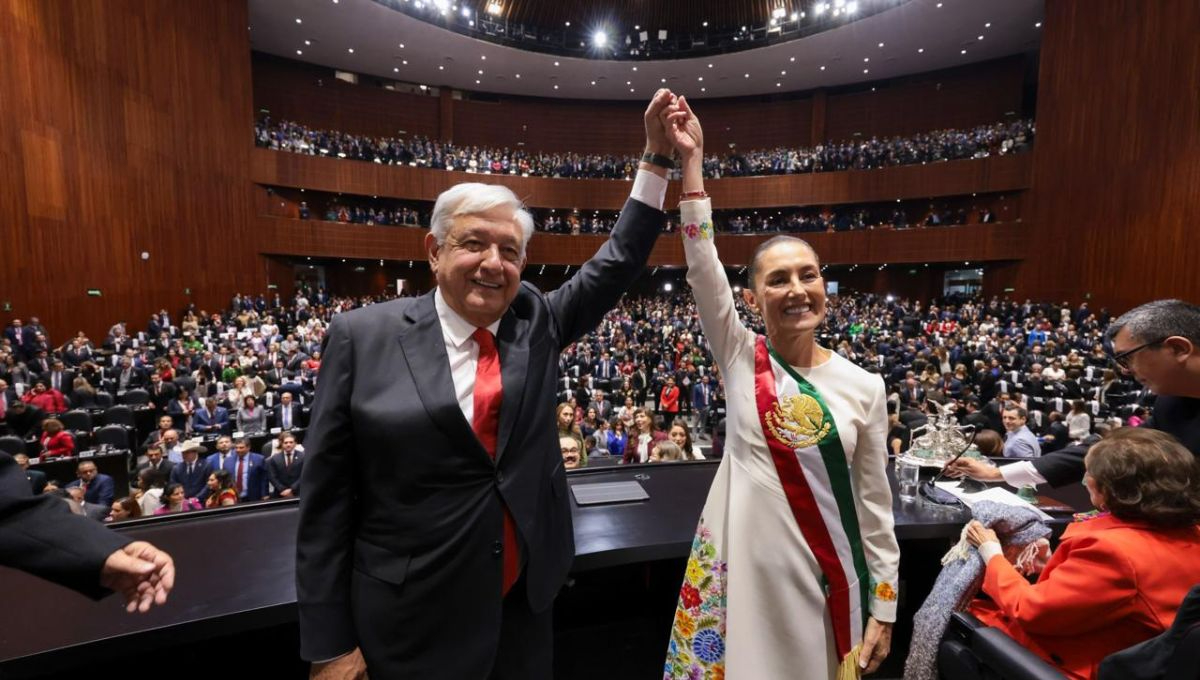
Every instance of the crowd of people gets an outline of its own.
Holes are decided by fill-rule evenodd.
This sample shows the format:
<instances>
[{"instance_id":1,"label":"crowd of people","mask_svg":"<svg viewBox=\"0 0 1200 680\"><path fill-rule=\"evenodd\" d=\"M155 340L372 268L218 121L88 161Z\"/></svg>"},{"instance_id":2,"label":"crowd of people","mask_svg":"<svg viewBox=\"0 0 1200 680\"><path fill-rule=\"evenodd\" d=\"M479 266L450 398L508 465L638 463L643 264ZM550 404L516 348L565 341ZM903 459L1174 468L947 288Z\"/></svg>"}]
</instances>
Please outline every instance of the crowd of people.
<instances>
[{"instance_id":1,"label":"crowd of people","mask_svg":"<svg viewBox=\"0 0 1200 680\"><path fill-rule=\"evenodd\" d=\"M265 116L255 123L255 144L262 148L380 163L485 174L592 179L632 179L638 167L638 158L631 155L587 154L457 145L421 137L378 137L315 129L290 121L277 121ZM1019 153L1030 150L1036 129L1032 120L1023 119L980 126L965 130L938 130L913 135L834 142L809 148L783 148L737 151L705 159L705 177L714 178L858 170Z\"/></svg>"},{"instance_id":2,"label":"crowd of people","mask_svg":"<svg viewBox=\"0 0 1200 680\"><path fill-rule=\"evenodd\" d=\"M83 333L55 346L36 317L8 326L0 350L0 422L11 435L37 438L45 456L77 455L73 435L56 416L70 409L96 407L98 393L144 389L159 418L157 429L140 440L135 499L172 495L171 482L184 485L185 496L203 504L227 481L236 487L235 502L281 495L288 488L263 475L238 478L235 432L246 434L277 428L290 439L271 442L274 455L289 451L285 467L298 479L304 450L288 432L301 426L319 375L322 338L332 315L383 299L334 297L320 290L284 302L277 296L238 296L220 313L188 308L177 319L164 310L152 316L143 331L118 322L97 346ZM883 376L889 392L892 452L908 449L913 429L924 424L937 403L980 429L977 445L986 453L1026 457L1097 439L1116 424L1138 424L1147 418L1154 398L1112 369L1101 339L1109 314L1080 306L1000 300L952 299L930 303L851 293L833 298L821 341L846 358ZM725 395L689 291L650 297L627 297L591 332L560 355L560 433L567 467L696 459L721 454L720 421ZM212 469L180 478L189 442L207 436L214 447L200 462ZM121 493L108 501L117 517L131 511ZM758 319L738 298L738 311L752 326ZM151 502L140 514L151 514L159 508ZM269 459L252 459L255 470Z\"/></svg>"}]
</instances>

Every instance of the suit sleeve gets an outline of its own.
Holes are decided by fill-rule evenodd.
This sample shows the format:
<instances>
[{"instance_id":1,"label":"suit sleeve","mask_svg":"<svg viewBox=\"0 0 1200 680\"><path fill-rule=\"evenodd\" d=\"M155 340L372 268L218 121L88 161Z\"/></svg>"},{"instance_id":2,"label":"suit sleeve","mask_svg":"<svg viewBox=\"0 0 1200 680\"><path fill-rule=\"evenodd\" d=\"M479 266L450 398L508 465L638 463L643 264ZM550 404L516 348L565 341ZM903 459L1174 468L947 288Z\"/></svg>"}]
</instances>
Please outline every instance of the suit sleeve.
<instances>
[{"instance_id":1,"label":"suit sleeve","mask_svg":"<svg viewBox=\"0 0 1200 680\"><path fill-rule=\"evenodd\" d=\"M1052 486L1058 487L1077 482L1081 480L1085 471L1084 459L1089 447L1080 445L1072 445L1029 461L1040 475Z\"/></svg>"},{"instance_id":2,"label":"suit sleeve","mask_svg":"<svg viewBox=\"0 0 1200 680\"><path fill-rule=\"evenodd\" d=\"M561 287L546 295L553 317L558 324L559 340L563 348L595 328L642 272L665 221L665 213L632 198L627 201L610 237L591 259Z\"/></svg>"},{"instance_id":3,"label":"suit sleeve","mask_svg":"<svg viewBox=\"0 0 1200 680\"><path fill-rule=\"evenodd\" d=\"M312 410L311 424L305 442L306 458L302 473L302 483L305 489L299 505L296 569L302 659L313 661L331 659L353 650L357 644L349 597L353 531L355 462L350 406L353 384L354 348L345 316L334 316L329 328L321 375Z\"/></svg>"},{"instance_id":4,"label":"suit sleeve","mask_svg":"<svg viewBox=\"0 0 1200 680\"><path fill-rule=\"evenodd\" d=\"M287 488L280 477L279 471L279 466L276 462L274 456L266 459L265 465L266 471L266 476L267 480L270 484L277 492L281 492L283 489Z\"/></svg>"},{"instance_id":5,"label":"suit sleeve","mask_svg":"<svg viewBox=\"0 0 1200 680\"><path fill-rule=\"evenodd\" d=\"M56 496L33 496L27 478L13 458L6 453L0 452L0 564L24 571L98 600L112 592L99 585L100 570L109 555L132 541L95 521L71 513L64 502Z\"/></svg>"},{"instance_id":6,"label":"suit sleeve","mask_svg":"<svg viewBox=\"0 0 1200 680\"><path fill-rule=\"evenodd\" d=\"M1076 538L1064 540L1047 565L1042 578L1035 584L1031 584L1001 555L994 556L987 563L983 589L1007 616L1028 633L1061 636L1083 635L1125 618L1134 610L1138 594L1134 572L1123 556L1089 535Z\"/></svg>"}]
</instances>

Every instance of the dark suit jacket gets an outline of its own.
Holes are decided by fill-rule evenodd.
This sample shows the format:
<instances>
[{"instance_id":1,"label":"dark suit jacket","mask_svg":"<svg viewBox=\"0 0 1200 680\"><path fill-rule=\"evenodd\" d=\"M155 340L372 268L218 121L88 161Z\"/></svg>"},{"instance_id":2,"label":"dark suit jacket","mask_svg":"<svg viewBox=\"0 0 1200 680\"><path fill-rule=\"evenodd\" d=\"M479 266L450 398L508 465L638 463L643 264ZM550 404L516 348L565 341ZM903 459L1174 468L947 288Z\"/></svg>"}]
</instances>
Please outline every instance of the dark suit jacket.
<instances>
[{"instance_id":1,"label":"dark suit jacket","mask_svg":"<svg viewBox=\"0 0 1200 680\"><path fill-rule=\"evenodd\" d=\"M191 475L187 474L187 462L173 464L169 474L169 482L183 484L185 497L201 499L207 495L207 480L213 470L205 460L197 460Z\"/></svg>"},{"instance_id":2,"label":"dark suit jacket","mask_svg":"<svg viewBox=\"0 0 1200 680\"><path fill-rule=\"evenodd\" d=\"M72 514L61 498L51 495L34 496L30 491L28 479L14 459L6 453L0 452L0 564L22 570L79 592L93 599L100 599L111 592L99 586L99 574L107 556L132 541L128 538L88 519Z\"/></svg>"},{"instance_id":3,"label":"dark suit jacket","mask_svg":"<svg viewBox=\"0 0 1200 680\"><path fill-rule=\"evenodd\" d=\"M559 352L595 327L640 273L662 226L664 213L630 199L610 239L565 285L547 295L523 282L496 332L503 389L495 461L484 450L458 406L433 294L372 305L335 316L330 324L319 384L306 438L296 562L302 657L322 661L361 646L373 675L453 679L487 677L496 655L502 614L503 510L507 505L518 530L528 604L534 613L549 609L573 562L574 544L566 481L554 421Z\"/></svg>"},{"instance_id":4,"label":"dark suit jacket","mask_svg":"<svg viewBox=\"0 0 1200 680\"><path fill-rule=\"evenodd\" d=\"M197 408L193 415L193 429L197 431L208 433L222 433L229 429L229 414L227 409L223 407L217 406L210 416L203 408Z\"/></svg>"},{"instance_id":5,"label":"dark suit jacket","mask_svg":"<svg viewBox=\"0 0 1200 680\"><path fill-rule=\"evenodd\" d=\"M48 481L45 473L39 470L27 469L25 472L30 484L33 495L40 495L43 491Z\"/></svg>"},{"instance_id":6,"label":"dark suit jacket","mask_svg":"<svg viewBox=\"0 0 1200 680\"><path fill-rule=\"evenodd\" d=\"M115 488L114 478L99 472L89 485L84 496L86 502L92 503L104 506L111 506L114 498ZM77 479L66 485L68 488L81 486L81 481Z\"/></svg>"},{"instance_id":7,"label":"dark suit jacket","mask_svg":"<svg viewBox=\"0 0 1200 680\"><path fill-rule=\"evenodd\" d=\"M301 419L302 411L302 407L294 400L290 406L291 412L291 428L297 428L302 427ZM283 428L283 405L279 404L272 410L271 417L271 427Z\"/></svg>"},{"instance_id":8,"label":"dark suit jacket","mask_svg":"<svg viewBox=\"0 0 1200 680\"><path fill-rule=\"evenodd\" d=\"M269 481L273 488L271 493L272 497L279 497L280 492L290 488L295 496L299 496L304 454L298 451L294 452L291 466L285 466L285 457L282 451L278 451L266 460L266 473Z\"/></svg>"},{"instance_id":9,"label":"dark suit jacket","mask_svg":"<svg viewBox=\"0 0 1200 680\"><path fill-rule=\"evenodd\" d=\"M243 470L245 493L239 498L239 502L245 502L262 500L268 493L266 472L263 457L259 454L251 452L246 455L247 463ZM236 487L238 457L235 453L226 458L224 469L228 471Z\"/></svg>"}]
</instances>

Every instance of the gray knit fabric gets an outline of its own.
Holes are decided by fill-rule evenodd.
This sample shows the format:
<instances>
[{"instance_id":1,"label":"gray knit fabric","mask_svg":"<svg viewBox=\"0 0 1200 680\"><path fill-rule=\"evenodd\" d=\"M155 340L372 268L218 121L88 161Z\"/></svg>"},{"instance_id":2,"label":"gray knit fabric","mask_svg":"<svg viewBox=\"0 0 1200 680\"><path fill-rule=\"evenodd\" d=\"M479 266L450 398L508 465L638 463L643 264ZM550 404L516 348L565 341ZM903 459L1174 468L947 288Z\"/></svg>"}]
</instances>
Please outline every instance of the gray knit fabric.
<instances>
[{"instance_id":1,"label":"gray knit fabric","mask_svg":"<svg viewBox=\"0 0 1200 680\"><path fill-rule=\"evenodd\" d=\"M984 572L984 564L976 549L964 543L965 551L959 546L952 550L927 599L915 615L912 642L905 667L904 680L935 680L938 676L936 666L938 648L953 611L964 611L981 586ZM1006 551L1023 549L1038 540L1049 536L1051 530L1032 509L981 500L972 507L973 518L995 531Z\"/></svg>"}]
</instances>

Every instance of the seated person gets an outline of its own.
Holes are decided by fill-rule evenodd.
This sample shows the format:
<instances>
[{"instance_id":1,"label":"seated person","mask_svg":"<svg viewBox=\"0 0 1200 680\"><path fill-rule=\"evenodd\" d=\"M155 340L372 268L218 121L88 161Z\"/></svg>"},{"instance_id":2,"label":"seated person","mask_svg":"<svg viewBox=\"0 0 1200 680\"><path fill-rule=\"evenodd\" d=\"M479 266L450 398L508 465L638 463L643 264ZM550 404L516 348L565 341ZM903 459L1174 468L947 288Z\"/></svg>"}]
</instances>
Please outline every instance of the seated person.
<instances>
[{"instance_id":1,"label":"seated person","mask_svg":"<svg viewBox=\"0 0 1200 680\"><path fill-rule=\"evenodd\" d=\"M1091 448L1085 459L1087 472L1083 480L1098 512L1071 524L1034 585L1004 558L996 534L975 521L968 525L967 539L978 548L986 566L982 589L993 602L975 601L969 609L987 624L999 628L1073 679L1096 678L1100 662L1108 655L1158 635L1170 626L1189 588L1200 579L1200 462L1175 439L1159 430L1126 428L1117 430Z\"/></svg>"},{"instance_id":2,"label":"seated person","mask_svg":"<svg viewBox=\"0 0 1200 680\"><path fill-rule=\"evenodd\" d=\"M989 457L1003 457L1004 442L1000 435L994 431L989 429L977 431L975 436L974 443L981 455Z\"/></svg>"},{"instance_id":3,"label":"seated person","mask_svg":"<svg viewBox=\"0 0 1200 680\"><path fill-rule=\"evenodd\" d=\"M672 441L666 440L655 443L649 456L648 462L669 462L685 460L684 455L679 446Z\"/></svg>"},{"instance_id":4,"label":"seated person","mask_svg":"<svg viewBox=\"0 0 1200 680\"><path fill-rule=\"evenodd\" d=\"M154 511L154 515L160 515L192 511L201 509L200 503L194 498L186 497L183 485L178 483L169 483L161 495L162 505Z\"/></svg>"},{"instance_id":5,"label":"seated person","mask_svg":"<svg viewBox=\"0 0 1200 680\"><path fill-rule=\"evenodd\" d=\"M580 467L581 459L581 449L579 440L572 436L560 436L560 448L563 461L563 465L566 470L572 470Z\"/></svg>"}]
</instances>

